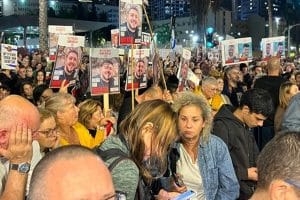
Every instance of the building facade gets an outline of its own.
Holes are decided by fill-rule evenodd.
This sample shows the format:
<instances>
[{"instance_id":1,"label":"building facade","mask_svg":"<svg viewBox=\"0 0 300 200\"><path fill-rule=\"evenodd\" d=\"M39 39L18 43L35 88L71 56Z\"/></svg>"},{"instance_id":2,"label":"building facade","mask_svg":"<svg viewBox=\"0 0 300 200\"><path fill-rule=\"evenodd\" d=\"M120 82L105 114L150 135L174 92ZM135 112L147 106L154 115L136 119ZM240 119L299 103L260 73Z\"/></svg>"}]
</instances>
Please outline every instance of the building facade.
<instances>
[{"instance_id":1,"label":"building facade","mask_svg":"<svg viewBox=\"0 0 300 200\"><path fill-rule=\"evenodd\" d=\"M150 3L150 15L152 20L163 20L168 19L172 16L174 15L177 17L185 17L190 16L190 1L188 0L151 0Z\"/></svg>"}]
</instances>

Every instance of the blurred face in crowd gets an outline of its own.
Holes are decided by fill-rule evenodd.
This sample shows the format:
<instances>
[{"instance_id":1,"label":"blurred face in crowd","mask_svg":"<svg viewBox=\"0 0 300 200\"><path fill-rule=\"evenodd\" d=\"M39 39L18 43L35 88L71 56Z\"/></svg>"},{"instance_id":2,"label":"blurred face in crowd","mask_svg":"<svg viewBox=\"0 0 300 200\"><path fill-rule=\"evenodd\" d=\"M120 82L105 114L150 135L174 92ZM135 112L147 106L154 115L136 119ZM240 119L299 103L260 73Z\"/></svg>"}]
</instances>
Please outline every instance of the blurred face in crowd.
<instances>
[{"instance_id":1,"label":"blurred face in crowd","mask_svg":"<svg viewBox=\"0 0 300 200\"><path fill-rule=\"evenodd\" d=\"M31 67L28 67L26 70L26 77L27 77L31 78L33 75L33 71Z\"/></svg>"},{"instance_id":2,"label":"blurred face in crowd","mask_svg":"<svg viewBox=\"0 0 300 200\"><path fill-rule=\"evenodd\" d=\"M262 67L257 66L255 69L255 75L260 75L264 72L262 72Z\"/></svg>"},{"instance_id":3,"label":"blurred face in crowd","mask_svg":"<svg viewBox=\"0 0 300 200\"><path fill-rule=\"evenodd\" d=\"M77 53L71 51L71 52L68 53L66 57L65 64L65 69L68 73L72 73L77 67L78 63L78 54L75 54Z\"/></svg>"},{"instance_id":4,"label":"blurred face in crowd","mask_svg":"<svg viewBox=\"0 0 300 200\"><path fill-rule=\"evenodd\" d=\"M218 90L218 85L210 84L204 84L206 85L202 85L202 91L204 95L208 100L214 97L216 94Z\"/></svg>"},{"instance_id":5,"label":"blurred face in crowd","mask_svg":"<svg viewBox=\"0 0 300 200\"><path fill-rule=\"evenodd\" d=\"M19 68L18 74L21 78L25 79L26 77L26 69L24 68Z\"/></svg>"},{"instance_id":6,"label":"blurred face in crowd","mask_svg":"<svg viewBox=\"0 0 300 200\"><path fill-rule=\"evenodd\" d=\"M104 118L103 112L100 106L97 106L97 108L96 112L93 113L91 118L90 121L88 128L91 129L95 129L100 125L100 121Z\"/></svg>"},{"instance_id":7,"label":"blurred face in crowd","mask_svg":"<svg viewBox=\"0 0 300 200\"><path fill-rule=\"evenodd\" d=\"M182 107L179 114L178 125L179 131L183 142L187 141L198 141L203 128L205 127L205 122L202 116L202 111L198 106L194 105L188 105L183 107Z\"/></svg>"},{"instance_id":8,"label":"blurred face in crowd","mask_svg":"<svg viewBox=\"0 0 300 200\"><path fill-rule=\"evenodd\" d=\"M142 78L146 71L146 67L144 62L143 61L139 61L136 63L135 70L135 77L139 79Z\"/></svg>"},{"instance_id":9,"label":"blurred face in crowd","mask_svg":"<svg viewBox=\"0 0 300 200\"><path fill-rule=\"evenodd\" d=\"M99 69L100 69L100 75L102 80L106 82L108 82L113 76L113 67L112 63L106 62L104 62Z\"/></svg>"},{"instance_id":10,"label":"blurred face in crowd","mask_svg":"<svg viewBox=\"0 0 300 200\"><path fill-rule=\"evenodd\" d=\"M130 9L127 14L127 23L128 27L132 32L136 31L137 27L138 29L139 23L139 14L137 9L131 8Z\"/></svg>"},{"instance_id":11,"label":"blurred face in crowd","mask_svg":"<svg viewBox=\"0 0 300 200\"><path fill-rule=\"evenodd\" d=\"M78 108L73 101L69 101L69 100L65 102L64 110L62 111L58 111L57 115L61 120L62 123L68 125L73 126L78 120L78 114L79 110Z\"/></svg>"},{"instance_id":12,"label":"blurred face in crowd","mask_svg":"<svg viewBox=\"0 0 300 200\"><path fill-rule=\"evenodd\" d=\"M299 74L295 76L296 82L299 88L300 84L300 74Z\"/></svg>"},{"instance_id":13,"label":"blurred face in crowd","mask_svg":"<svg viewBox=\"0 0 300 200\"><path fill-rule=\"evenodd\" d=\"M265 119L266 121L266 117L261 114L253 113L255 112L250 112L250 110L248 106L243 106L242 110L243 114L243 119L245 124L250 128L258 127L259 126L263 126L263 123Z\"/></svg>"},{"instance_id":14,"label":"blurred face in crowd","mask_svg":"<svg viewBox=\"0 0 300 200\"><path fill-rule=\"evenodd\" d=\"M40 72L37 72L37 79L36 77L37 81L42 81L40 82L44 81L44 77L45 79L44 74L42 71L38 71Z\"/></svg>"},{"instance_id":15,"label":"blurred face in crowd","mask_svg":"<svg viewBox=\"0 0 300 200\"><path fill-rule=\"evenodd\" d=\"M202 80L202 72L200 68L198 68L194 70L195 75L200 79L198 80Z\"/></svg>"},{"instance_id":16,"label":"blurred face in crowd","mask_svg":"<svg viewBox=\"0 0 300 200\"><path fill-rule=\"evenodd\" d=\"M54 117L50 117L41 122L41 123L40 127L37 132L38 132L37 139L39 143L42 148L54 148L56 145L58 141L58 137L56 123Z\"/></svg>"},{"instance_id":17,"label":"blurred face in crowd","mask_svg":"<svg viewBox=\"0 0 300 200\"><path fill-rule=\"evenodd\" d=\"M240 71L236 68L234 68L230 70L228 74L229 78L228 76L229 80L230 80L234 82L238 82L240 77L239 76Z\"/></svg>"},{"instance_id":18,"label":"blurred face in crowd","mask_svg":"<svg viewBox=\"0 0 300 200\"><path fill-rule=\"evenodd\" d=\"M217 90L220 92L222 92L224 87L224 80L222 78L218 78L217 80L218 84Z\"/></svg>"},{"instance_id":19,"label":"blurred face in crowd","mask_svg":"<svg viewBox=\"0 0 300 200\"><path fill-rule=\"evenodd\" d=\"M23 86L24 94L25 96L30 97L33 95L33 89L31 84L26 84Z\"/></svg>"}]
</instances>

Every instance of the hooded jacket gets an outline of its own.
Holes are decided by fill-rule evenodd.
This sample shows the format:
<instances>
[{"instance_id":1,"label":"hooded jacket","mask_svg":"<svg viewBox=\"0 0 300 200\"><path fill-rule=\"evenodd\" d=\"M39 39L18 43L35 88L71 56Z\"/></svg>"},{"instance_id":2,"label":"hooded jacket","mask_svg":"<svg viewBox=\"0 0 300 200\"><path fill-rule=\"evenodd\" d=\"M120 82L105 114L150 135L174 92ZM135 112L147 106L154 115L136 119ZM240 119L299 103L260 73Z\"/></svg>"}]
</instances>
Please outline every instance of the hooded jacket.
<instances>
[{"instance_id":1,"label":"hooded jacket","mask_svg":"<svg viewBox=\"0 0 300 200\"><path fill-rule=\"evenodd\" d=\"M213 129L213 133L223 139L223 141L227 144L233 164L234 169L240 185L240 199L249 199L252 195L254 191L256 183L253 181L248 180L248 168L252 167L256 167L256 161L259 151L253 135L249 128L233 114L234 110L232 106L228 105L224 105L215 116L214 121Z\"/></svg>"}]
</instances>

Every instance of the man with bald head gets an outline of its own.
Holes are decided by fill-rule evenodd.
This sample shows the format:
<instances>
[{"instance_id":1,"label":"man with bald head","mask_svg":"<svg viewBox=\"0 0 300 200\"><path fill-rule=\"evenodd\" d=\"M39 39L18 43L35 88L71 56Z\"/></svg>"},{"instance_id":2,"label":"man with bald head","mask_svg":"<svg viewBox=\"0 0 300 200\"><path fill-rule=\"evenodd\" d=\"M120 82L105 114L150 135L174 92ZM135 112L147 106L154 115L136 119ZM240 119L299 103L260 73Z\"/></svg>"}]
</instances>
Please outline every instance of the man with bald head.
<instances>
[{"instance_id":1,"label":"man with bald head","mask_svg":"<svg viewBox=\"0 0 300 200\"><path fill-rule=\"evenodd\" d=\"M86 200L112 199L116 196L113 185L111 176L109 171L101 159L89 149L78 145L70 145L55 149L46 155L39 163L34 170L30 185L29 200L56 200L61 199L65 200L88 199Z\"/></svg>"},{"instance_id":2,"label":"man with bald head","mask_svg":"<svg viewBox=\"0 0 300 200\"><path fill-rule=\"evenodd\" d=\"M0 152L1 156L0 169L0 179L1 199L12 199L16 200L20 199L24 199L25 193L25 187L27 180L27 178L30 179L32 170L37 163L41 158L39 146L37 141L32 143L33 134L37 131L40 125L39 116L39 112L35 106L23 97L15 95L11 95L0 101Z\"/></svg>"},{"instance_id":3,"label":"man with bald head","mask_svg":"<svg viewBox=\"0 0 300 200\"><path fill-rule=\"evenodd\" d=\"M257 79L254 84L254 88L260 88L268 91L272 97L274 110L278 107L279 101L279 90L280 86L285 80L280 75L281 64L280 63L280 59L276 57L272 57L268 60L267 65L267 75ZM256 137L258 141L258 145L261 150L269 140L270 141L274 136L274 113L268 117L264 122L264 123L263 127L256 128L255 130L257 135Z\"/></svg>"}]
</instances>

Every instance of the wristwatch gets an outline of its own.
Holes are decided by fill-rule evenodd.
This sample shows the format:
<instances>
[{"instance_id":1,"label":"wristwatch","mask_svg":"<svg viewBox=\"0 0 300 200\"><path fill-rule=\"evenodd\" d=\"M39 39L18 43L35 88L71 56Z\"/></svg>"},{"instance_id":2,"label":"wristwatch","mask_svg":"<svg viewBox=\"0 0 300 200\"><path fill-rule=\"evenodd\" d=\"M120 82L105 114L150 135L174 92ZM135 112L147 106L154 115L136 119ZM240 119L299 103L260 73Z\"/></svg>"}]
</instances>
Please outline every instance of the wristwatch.
<instances>
[{"instance_id":1,"label":"wristwatch","mask_svg":"<svg viewBox=\"0 0 300 200\"><path fill-rule=\"evenodd\" d=\"M10 164L9 169L12 170L16 170L21 173L24 173L25 174L29 172L30 168L30 163L26 162L25 163L15 164Z\"/></svg>"}]
</instances>

